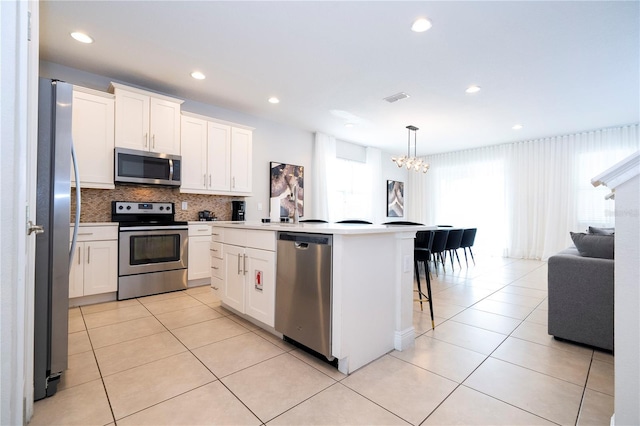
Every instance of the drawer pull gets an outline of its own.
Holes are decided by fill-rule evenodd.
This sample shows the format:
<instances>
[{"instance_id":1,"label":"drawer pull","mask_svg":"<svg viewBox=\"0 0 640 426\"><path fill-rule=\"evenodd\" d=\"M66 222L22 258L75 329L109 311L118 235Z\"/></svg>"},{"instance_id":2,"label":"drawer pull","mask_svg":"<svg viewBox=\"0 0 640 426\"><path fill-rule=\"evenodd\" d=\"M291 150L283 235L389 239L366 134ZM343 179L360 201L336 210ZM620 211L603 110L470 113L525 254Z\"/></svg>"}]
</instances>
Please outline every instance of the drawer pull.
<instances>
[{"instance_id":1,"label":"drawer pull","mask_svg":"<svg viewBox=\"0 0 640 426\"><path fill-rule=\"evenodd\" d=\"M82 236L93 235L93 233L91 232L86 232L84 233L79 233L76 235Z\"/></svg>"},{"instance_id":2,"label":"drawer pull","mask_svg":"<svg viewBox=\"0 0 640 426\"><path fill-rule=\"evenodd\" d=\"M220 267L215 267L215 266L212 268L218 270L219 268Z\"/></svg>"},{"instance_id":3,"label":"drawer pull","mask_svg":"<svg viewBox=\"0 0 640 426\"><path fill-rule=\"evenodd\" d=\"M217 291L218 289L218 287L212 287L213 289Z\"/></svg>"}]
</instances>

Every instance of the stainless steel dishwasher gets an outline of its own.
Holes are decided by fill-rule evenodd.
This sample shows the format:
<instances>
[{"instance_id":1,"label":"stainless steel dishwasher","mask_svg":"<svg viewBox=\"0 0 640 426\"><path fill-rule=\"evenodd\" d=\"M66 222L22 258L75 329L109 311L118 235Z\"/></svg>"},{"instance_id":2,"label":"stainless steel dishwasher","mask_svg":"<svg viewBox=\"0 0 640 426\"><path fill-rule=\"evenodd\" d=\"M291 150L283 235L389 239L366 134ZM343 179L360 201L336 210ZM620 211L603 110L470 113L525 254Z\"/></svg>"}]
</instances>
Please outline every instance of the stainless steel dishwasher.
<instances>
[{"instance_id":1,"label":"stainless steel dishwasher","mask_svg":"<svg viewBox=\"0 0 640 426\"><path fill-rule=\"evenodd\" d=\"M323 234L278 232L277 259L275 329L290 339L307 347L326 357L329 361L333 360L331 353L331 323L332 287L332 236Z\"/></svg>"}]
</instances>

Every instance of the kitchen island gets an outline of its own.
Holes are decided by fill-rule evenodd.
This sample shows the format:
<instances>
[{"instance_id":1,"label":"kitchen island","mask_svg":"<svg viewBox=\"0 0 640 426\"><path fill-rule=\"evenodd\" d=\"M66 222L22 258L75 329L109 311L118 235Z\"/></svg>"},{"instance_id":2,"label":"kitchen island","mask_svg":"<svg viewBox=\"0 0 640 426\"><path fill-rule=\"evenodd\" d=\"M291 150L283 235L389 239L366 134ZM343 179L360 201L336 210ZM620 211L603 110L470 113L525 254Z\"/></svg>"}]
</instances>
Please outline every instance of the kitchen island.
<instances>
[{"instance_id":1,"label":"kitchen island","mask_svg":"<svg viewBox=\"0 0 640 426\"><path fill-rule=\"evenodd\" d=\"M415 234L419 230L431 229L424 226L400 226L344 224L232 222L214 222L212 250L222 252L224 274L220 275L221 297L223 305L257 320L272 332L275 303L275 257L277 232L281 231L331 235L333 239L332 261L331 352L338 361L338 369L346 375L394 349L403 350L413 346L415 338L413 324L413 251ZM246 276L241 293L234 276L241 272ZM244 266L239 264L244 257Z\"/></svg>"}]
</instances>

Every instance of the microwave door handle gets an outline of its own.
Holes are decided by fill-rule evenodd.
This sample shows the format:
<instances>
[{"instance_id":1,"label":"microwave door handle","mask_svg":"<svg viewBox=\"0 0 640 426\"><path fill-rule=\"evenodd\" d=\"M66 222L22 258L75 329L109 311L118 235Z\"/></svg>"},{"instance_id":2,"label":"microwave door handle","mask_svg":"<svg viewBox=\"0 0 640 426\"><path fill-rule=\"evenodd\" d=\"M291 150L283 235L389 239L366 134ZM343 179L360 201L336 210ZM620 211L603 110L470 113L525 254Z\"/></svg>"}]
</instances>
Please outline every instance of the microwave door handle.
<instances>
[{"instance_id":1,"label":"microwave door handle","mask_svg":"<svg viewBox=\"0 0 640 426\"><path fill-rule=\"evenodd\" d=\"M171 181L173 180L174 170L173 159L169 159L169 181Z\"/></svg>"}]
</instances>

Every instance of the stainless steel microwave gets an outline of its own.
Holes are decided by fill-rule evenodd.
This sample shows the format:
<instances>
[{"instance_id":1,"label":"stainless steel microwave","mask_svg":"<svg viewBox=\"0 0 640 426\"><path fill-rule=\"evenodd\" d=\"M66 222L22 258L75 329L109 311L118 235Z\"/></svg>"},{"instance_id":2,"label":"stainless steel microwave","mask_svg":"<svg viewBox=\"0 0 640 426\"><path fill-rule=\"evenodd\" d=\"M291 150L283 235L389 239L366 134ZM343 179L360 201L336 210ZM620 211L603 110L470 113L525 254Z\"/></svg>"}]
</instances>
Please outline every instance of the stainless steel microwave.
<instances>
[{"instance_id":1,"label":"stainless steel microwave","mask_svg":"<svg viewBox=\"0 0 640 426\"><path fill-rule=\"evenodd\" d=\"M177 155L165 154L143 151L121 148L115 148L115 168L114 179L115 183L135 184L144 185L154 185L176 187L181 186L181 156Z\"/></svg>"}]
</instances>

